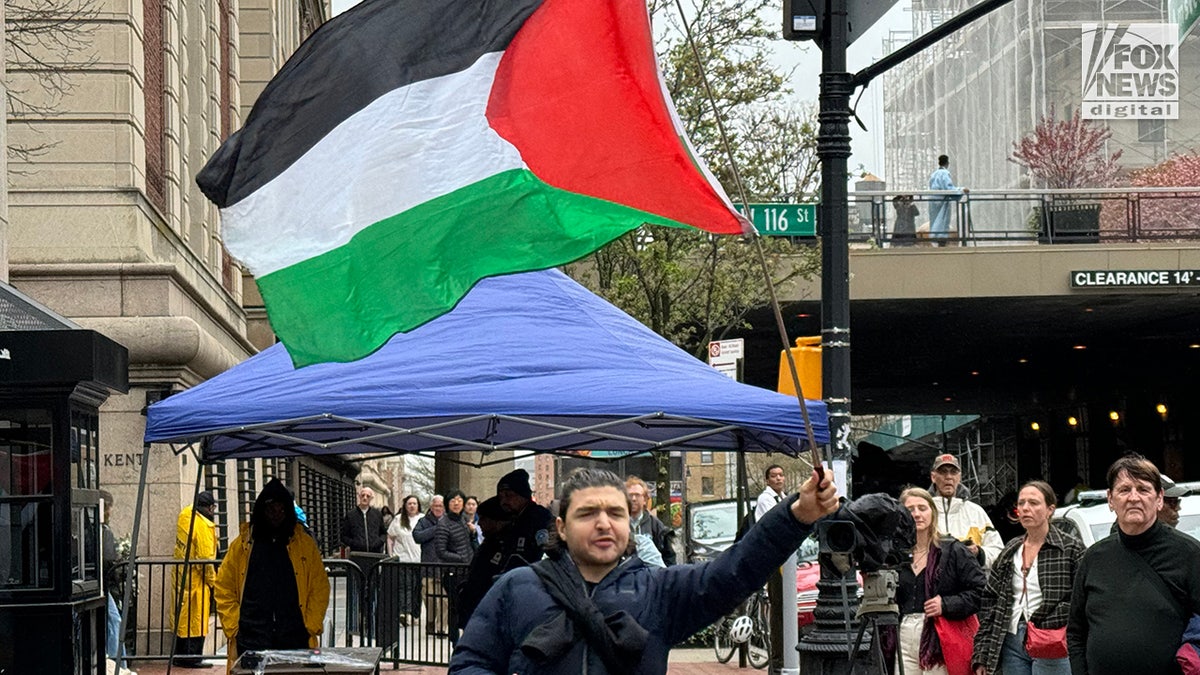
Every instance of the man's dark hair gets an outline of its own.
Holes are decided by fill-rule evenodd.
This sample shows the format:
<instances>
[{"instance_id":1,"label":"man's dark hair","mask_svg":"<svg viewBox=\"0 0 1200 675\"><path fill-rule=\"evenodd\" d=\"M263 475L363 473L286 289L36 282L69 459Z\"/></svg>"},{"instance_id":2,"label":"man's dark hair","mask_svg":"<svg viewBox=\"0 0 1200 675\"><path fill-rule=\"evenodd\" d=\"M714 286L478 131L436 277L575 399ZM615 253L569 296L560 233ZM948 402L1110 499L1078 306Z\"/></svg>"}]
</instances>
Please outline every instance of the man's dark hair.
<instances>
[{"instance_id":1,"label":"man's dark hair","mask_svg":"<svg viewBox=\"0 0 1200 675\"><path fill-rule=\"evenodd\" d=\"M582 489L602 487L613 487L626 494L626 489L625 483L615 473L602 469L580 468L573 471L568 477L563 487L560 499L560 509L559 516L565 520L568 513L572 496L575 491ZM626 504L629 508L629 502L627 494Z\"/></svg>"},{"instance_id":2,"label":"man's dark hair","mask_svg":"<svg viewBox=\"0 0 1200 675\"><path fill-rule=\"evenodd\" d=\"M1033 488L1038 490L1042 495L1047 506L1053 508L1057 506L1057 497L1052 487L1044 481L1038 480L1033 480L1025 482L1018 491L1018 493L1026 488Z\"/></svg>"},{"instance_id":3,"label":"man's dark hair","mask_svg":"<svg viewBox=\"0 0 1200 675\"><path fill-rule=\"evenodd\" d=\"M1111 465L1107 473L1107 483L1109 491L1114 489L1116 481L1122 471L1128 474L1131 478L1148 482L1153 485L1157 493L1163 492L1161 474L1155 465L1143 456L1135 453L1131 453L1120 458Z\"/></svg>"},{"instance_id":4,"label":"man's dark hair","mask_svg":"<svg viewBox=\"0 0 1200 675\"><path fill-rule=\"evenodd\" d=\"M630 509L630 502L626 489L626 484L614 473L605 469L579 468L571 472L564 483L559 501L559 517L565 521L568 514L573 493L582 489L605 487L613 487L625 495L626 507ZM567 550L566 542L559 538L557 528L553 528L544 547L550 557L557 558ZM632 555L636 550L636 543L631 532L625 555Z\"/></svg>"},{"instance_id":5,"label":"man's dark hair","mask_svg":"<svg viewBox=\"0 0 1200 675\"><path fill-rule=\"evenodd\" d=\"M453 488L444 495L444 503L448 507L449 502L456 496L460 498L464 501L464 505L465 507L466 496L464 492L457 488Z\"/></svg>"},{"instance_id":6,"label":"man's dark hair","mask_svg":"<svg viewBox=\"0 0 1200 675\"><path fill-rule=\"evenodd\" d=\"M943 155L939 155L938 159L938 163L939 167L943 167L948 166L949 162L949 157L944 154Z\"/></svg>"},{"instance_id":7,"label":"man's dark hair","mask_svg":"<svg viewBox=\"0 0 1200 675\"><path fill-rule=\"evenodd\" d=\"M785 472L786 476L786 472L781 465L776 464L772 464L765 469L764 474L764 479L768 479L770 476L770 474L773 470L778 469Z\"/></svg>"}]
</instances>

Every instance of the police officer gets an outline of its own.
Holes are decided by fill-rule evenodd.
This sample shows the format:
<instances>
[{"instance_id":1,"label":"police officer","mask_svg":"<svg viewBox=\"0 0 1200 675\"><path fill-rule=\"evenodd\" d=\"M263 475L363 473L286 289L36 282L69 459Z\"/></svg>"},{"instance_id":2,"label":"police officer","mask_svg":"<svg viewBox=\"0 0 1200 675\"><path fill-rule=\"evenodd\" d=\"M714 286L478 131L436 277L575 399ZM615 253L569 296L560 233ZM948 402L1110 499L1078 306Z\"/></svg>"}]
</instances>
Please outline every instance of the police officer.
<instances>
[{"instance_id":1,"label":"police officer","mask_svg":"<svg viewBox=\"0 0 1200 675\"><path fill-rule=\"evenodd\" d=\"M501 507L512 518L512 525L504 535L507 539L503 552L506 561L513 555L519 556L527 565L542 559L545 545L554 522L554 517L549 510L533 502L528 473L523 469L517 469L502 477L497 485L497 494Z\"/></svg>"}]
</instances>

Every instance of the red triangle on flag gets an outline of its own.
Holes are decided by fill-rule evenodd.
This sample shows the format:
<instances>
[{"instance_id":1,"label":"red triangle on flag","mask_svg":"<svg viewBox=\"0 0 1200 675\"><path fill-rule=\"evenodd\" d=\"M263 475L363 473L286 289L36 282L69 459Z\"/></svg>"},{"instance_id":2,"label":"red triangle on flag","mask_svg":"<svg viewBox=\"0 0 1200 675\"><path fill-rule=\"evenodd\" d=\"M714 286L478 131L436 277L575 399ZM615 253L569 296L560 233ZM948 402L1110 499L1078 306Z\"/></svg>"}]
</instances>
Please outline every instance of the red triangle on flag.
<instances>
[{"instance_id":1,"label":"red triangle on flag","mask_svg":"<svg viewBox=\"0 0 1200 675\"><path fill-rule=\"evenodd\" d=\"M525 23L502 56L488 103L487 116L492 129L515 146L534 175L554 187L619 203L714 233L742 234L744 220L697 167L676 129L661 86L646 7L644 0L547 0Z\"/></svg>"}]
</instances>

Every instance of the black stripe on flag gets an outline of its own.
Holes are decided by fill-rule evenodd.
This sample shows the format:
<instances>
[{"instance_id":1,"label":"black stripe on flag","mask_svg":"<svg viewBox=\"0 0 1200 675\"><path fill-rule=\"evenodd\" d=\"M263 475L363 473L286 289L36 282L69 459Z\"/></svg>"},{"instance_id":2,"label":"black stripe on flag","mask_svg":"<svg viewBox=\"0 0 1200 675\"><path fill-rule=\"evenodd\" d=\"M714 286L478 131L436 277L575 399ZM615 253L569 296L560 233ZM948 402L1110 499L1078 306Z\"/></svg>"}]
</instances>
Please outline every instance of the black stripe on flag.
<instances>
[{"instance_id":1,"label":"black stripe on flag","mask_svg":"<svg viewBox=\"0 0 1200 675\"><path fill-rule=\"evenodd\" d=\"M307 39L262 92L243 126L220 146L195 179L206 196L221 208L235 204L275 178L339 124L387 92L410 84L464 70L485 54L504 50L542 0L368 0L326 23Z\"/></svg>"}]
</instances>

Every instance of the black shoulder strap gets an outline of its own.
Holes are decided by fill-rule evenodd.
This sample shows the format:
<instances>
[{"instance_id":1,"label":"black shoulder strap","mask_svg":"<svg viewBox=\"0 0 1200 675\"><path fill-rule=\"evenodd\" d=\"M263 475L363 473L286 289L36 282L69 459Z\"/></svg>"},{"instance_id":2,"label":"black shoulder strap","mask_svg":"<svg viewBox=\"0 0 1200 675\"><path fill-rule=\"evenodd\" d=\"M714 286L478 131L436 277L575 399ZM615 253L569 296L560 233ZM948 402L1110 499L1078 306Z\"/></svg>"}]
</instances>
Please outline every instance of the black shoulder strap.
<instances>
[{"instance_id":1,"label":"black shoulder strap","mask_svg":"<svg viewBox=\"0 0 1200 675\"><path fill-rule=\"evenodd\" d=\"M1148 577L1158 593L1172 606L1176 608L1178 615L1183 618L1190 616L1190 612L1186 610L1184 603L1172 593L1161 575L1138 553L1125 547L1119 540L1117 543L1121 550L1125 551L1127 557L1133 561L1134 566L1144 573Z\"/></svg>"}]
</instances>

